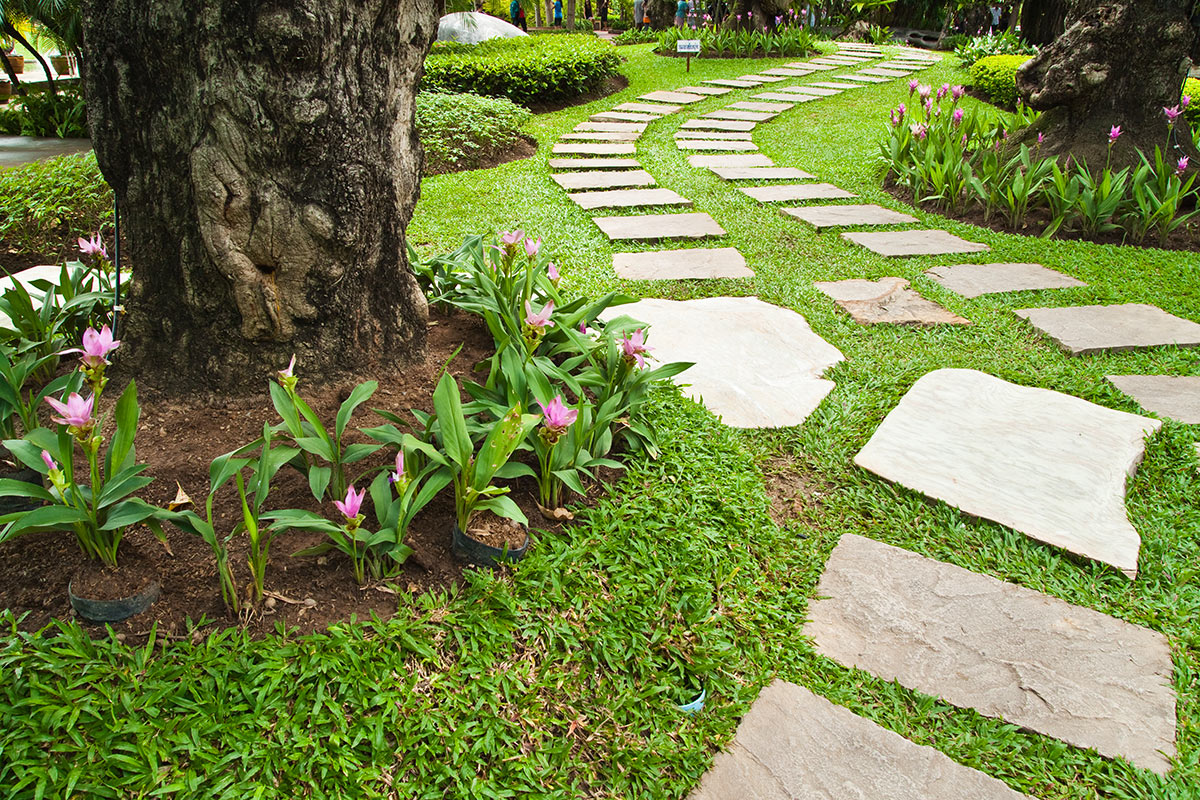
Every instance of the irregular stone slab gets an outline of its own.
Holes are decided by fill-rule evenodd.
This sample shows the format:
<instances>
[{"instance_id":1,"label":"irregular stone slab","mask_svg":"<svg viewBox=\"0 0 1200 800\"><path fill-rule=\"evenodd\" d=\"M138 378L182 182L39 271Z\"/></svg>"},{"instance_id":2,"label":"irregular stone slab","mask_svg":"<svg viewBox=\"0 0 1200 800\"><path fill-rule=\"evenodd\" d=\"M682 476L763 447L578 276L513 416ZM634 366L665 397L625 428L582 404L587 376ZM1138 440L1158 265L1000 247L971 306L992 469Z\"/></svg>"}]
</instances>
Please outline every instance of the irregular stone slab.
<instances>
[{"instance_id":1,"label":"irregular stone slab","mask_svg":"<svg viewBox=\"0 0 1200 800\"><path fill-rule=\"evenodd\" d=\"M575 131L560 135L560 140L567 141L588 141L611 142L636 142L642 135L638 132L628 132L620 131L616 132L600 131Z\"/></svg>"},{"instance_id":2,"label":"irregular stone slab","mask_svg":"<svg viewBox=\"0 0 1200 800\"><path fill-rule=\"evenodd\" d=\"M893 78L906 76L910 74L911 70L900 70L881 68L876 67L874 68L867 68L860 70L860 74L872 75L876 76Z\"/></svg>"},{"instance_id":3,"label":"irregular stone slab","mask_svg":"<svg viewBox=\"0 0 1200 800\"><path fill-rule=\"evenodd\" d=\"M778 114L774 113L759 112L740 110L721 109L702 115L705 119L722 119L764 122L774 118Z\"/></svg>"},{"instance_id":4,"label":"irregular stone slab","mask_svg":"<svg viewBox=\"0 0 1200 800\"><path fill-rule=\"evenodd\" d=\"M552 174L551 178L564 189L568 191L644 186L652 186L656 184L655 179L645 170L623 171L588 171L569 173Z\"/></svg>"},{"instance_id":5,"label":"irregular stone slab","mask_svg":"<svg viewBox=\"0 0 1200 800\"><path fill-rule=\"evenodd\" d=\"M687 800L1035 800L1008 787L1003 782L956 762L932 747L919 745L800 686L777 679L762 691L740 724L729 748L716 756L713 765Z\"/></svg>"},{"instance_id":6,"label":"irregular stone slab","mask_svg":"<svg viewBox=\"0 0 1200 800\"><path fill-rule=\"evenodd\" d=\"M753 277L754 273L746 265L745 259L736 248L691 248L687 249L630 253L616 253L613 257L613 267L619 277L632 280L678 280Z\"/></svg>"},{"instance_id":7,"label":"irregular stone slab","mask_svg":"<svg viewBox=\"0 0 1200 800\"><path fill-rule=\"evenodd\" d=\"M662 239L700 239L725 235L725 231L707 213L673 214L603 217L594 217L593 220L607 236L611 240L640 241L650 241Z\"/></svg>"},{"instance_id":8,"label":"irregular stone slab","mask_svg":"<svg viewBox=\"0 0 1200 800\"><path fill-rule=\"evenodd\" d=\"M580 123L575 126L575 131L596 132L620 132L639 133L644 132L647 126L643 123L602 121L601 122L589 121Z\"/></svg>"},{"instance_id":9,"label":"irregular stone slab","mask_svg":"<svg viewBox=\"0 0 1200 800\"><path fill-rule=\"evenodd\" d=\"M702 139L717 140L740 141L752 141L752 134L743 132L717 131L710 131L694 129L678 130L674 135L674 139Z\"/></svg>"},{"instance_id":10,"label":"irregular stone slab","mask_svg":"<svg viewBox=\"0 0 1200 800\"><path fill-rule=\"evenodd\" d=\"M1048 335L1069 355L1083 355L1107 351L1122 351L1169 345L1192 347L1200 345L1200 324L1170 314L1155 306L1146 304L1104 305L1057 308L1031 308L1016 310L1016 314L1029 320L1034 326Z\"/></svg>"},{"instance_id":11,"label":"irregular stone slab","mask_svg":"<svg viewBox=\"0 0 1200 800\"><path fill-rule=\"evenodd\" d=\"M886 277L876 280L855 279L830 282L816 282L813 286L830 297L859 324L931 325L942 324L969 325L970 321L923 297L913 290L907 280L897 277Z\"/></svg>"},{"instance_id":12,"label":"irregular stone slab","mask_svg":"<svg viewBox=\"0 0 1200 800\"><path fill-rule=\"evenodd\" d=\"M572 154L589 155L632 155L637 151L633 143L609 143L595 142L591 143L573 142L555 144L552 149L552 153L556 155L568 155Z\"/></svg>"},{"instance_id":13,"label":"irregular stone slab","mask_svg":"<svg viewBox=\"0 0 1200 800\"><path fill-rule=\"evenodd\" d=\"M652 104L633 102L627 102L614 107L615 111L624 111L654 114L660 116L668 115L680 111L682 106L674 105Z\"/></svg>"},{"instance_id":14,"label":"irregular stone slab","mask_svg":"<svg viewBox=\"0 0 1200 800\"><path fill-rule=\"evenodd\" d=\"M844 90L858 88L862 88L861 84L829 81L830 82L814 82L810 84L807 84L807 87L817 87L831 89Z\"/></svg>"},{"instance_id":15,"label":"irregular stone slab","mask_svg":"<svg viewBox=\"0 0 1200 800\"><path fill-rule=\"evenodd\" d=\"M846 58L834 57L828 57L812 61L813 64L831 65L837 68L849 66L855 66L862 63L867 63L873 59Z\"/></svg>"},{"instance_id":16,"label":"irregular stone slab","mask_svg":"<svg viewBox=\"0 0 1200 800\"><path fill-rule=\"evenodd\" d=\"M795 103L775 103L763 102L741 101L729 105L727 108L740 110L760 112L780 112L788 110L792 108Z\"/></svg>"},{"instance_id":17,"label":"irregular stone slab","mask_svg":"<svg viewBox=\"0 0 1200 800\"><path fill-rule=\"evenodd\" d=\"M614 111L594 113L589 118L590 121L601 122L611 121L618 122L650 122L655 121L661 117L657 114Z\"/></svg>"},{"instance_id":18,"label":"irregular stone slab","mask_svg":"<svg viewBox=\"0 0 1200 800\"><path fill-rule=\"evenodd\" d=\"M785 167L710 167L709 169L724 180L774 180L789 179L800 180L813 179L815 176L795 168Z\"/></svg>"},{"instance_id":19,"label":"irregular stone slab","mask_svg":"<svg viewBox=\"0 0 1200 800\"><path fill-rule=\"evenodd\" d=\"M852 198L858 196L831 184L825 183L810 183L806 184L791 184L760 187L750 187L738 188L743 194L762 202L797 201L820 199L835 199Z\"/></svg>"},{"instance_id":20,"label":"irregular stone slab","mask_svg":"<svg viewBox=\"0 0 1200 800\"><path fill-rule=\"evenodd\" d=\"M1200 424L1200 376L1130 375L1109 375L1106 379L1122 392L1133 397L1142 408L1164 417L1188 424Z\"/></svg>"},{"instance_id":21,"label":"irregular stone slab","mask_svg":"<svg viewBox=\"0 0 1200 800\"><path fill-rule=\"evenodd\" d=\"M873 204L863 205L830 205L788 208L781 209L782 212L808 223L820 230L833 227L867 225L905 224L918 222L916 217Z\"/></svg>"},{"instance_id":22,"label":"irregular stone slab","mask_svg":"<svg viewBox=\"0 0 1200 800\"><path fill-rule=\"evenodd\" d=\"M785 67L801 69L805 70L810 74L814 71L827 71L842 68L842 65L837 65L825 64L814 62L799 62L795 63L786 64Z\"/></svg>"},{"instance_id":23,"label":"irregular stone slab","mask_svg":"<svg viewBox=\"0 0 1200 800\"><path fill-rule=\"evenodd\" d=\"M876 65L876 68L885 69L889 69L905 71L917 71L925 68L929 64L921 63L916 64L909 62L890 61L882 63Z\"/></svg>"},{"instance_id":24,"label":"irregular stone slab","mask_svg":"<svg viewBox=\"0 0 1200 800\"><path fill-rule=\"evenodd\" d=\"M803 77L811 74L815 70L809 69L803 69L780 67L763 70L763 74L772 76L795 77Z\"/></svg>"},{"instance_id":25,"label":"irregular stone slab","mask_svg":"<svg viewBox=\"0 0 1200 800\"><path fill-rule=\"evenodd\" d=\"M762 81L757 80L731 79L710 79L703 82L721 86L737 88L750 88L756 86L761 85Z\"/></svg>"},{"instance_id":26,"label":"irregular stone slab","mask_svg":"<svg viewBox=\"0 0 1200 800\"><path fill-rule=\"evenodd\" d=\"M733 90L731 88L708 86L685 86L679 87L678 91L693 94L716 96L727 94Z\"/></svg>"},{"instance_id":27,"label":"irregular stone slab","mask_svg":"<svg viewBox=\"0 0 1200 800\"><path fill-rule=\"evenodd\" d=\"M856 81L862 83L885 83L889 82L887 78L867 75L851 74L835 76L838 80L845 80Z\"/></svg>"},{"instance_id":28,"label":"irregular stone slab","mask_svg":"<svg viewBox=\"0 0 1200 800\"><path fill-rule=\"evenodd\" d=\"M782 89L777 92L766 92L754 95L754 98L763 100L782 101L792 104L814 101L821 98L814 95L804 94L796 92L790 92Z\"/></svg>"},{"instance_id":29,"label":"irregular stone slab","mask_svg":"<svg viewBox=\"0 0 1200 800\"><path fill-rule=\"evenodd\" d=\"M951 291L969 299L986 294L1036 289L1054 289L1082 287L1087 285L1072 277L1037 264L1019 263L995 263L991 264L966 264L931 268L925 273L933 280Z\"/></svg>"},{"instance_id":30,"label":"irregular stone slab","mask_svg":"<svg viewBox=\"0 0 1200 800\"><path fill-rule=\"evenodd\" d=\"M672 91L655 91L639 96L640 100L652 101L673 104L687 105L706 99L703 95Z\"/></svg>"},{"instance_id":31,"label":"irregular stone slab","mask_svg":"<svg viewBox=\"0 0 1200 800\"><path fill-rule=\"evenodd\" d=\"M786 79L780 76L763 74L750 74L752 75L739 76L738 80L744 80L757 81L761 83L769 83L778 82Z\"/></svg>"},{"instance_id":32,"label":"irregular stone slab","mask_svg":"<svg viewBox=\"0 0 1200 800\"><path fill-rule=\"evenodd\" d=\"M735 131L751 131L757 126L757 122L738 120L706 119L692 119L684 122L679 129L701 129Z\"/></svg>"},{"instance_id":33,"label":"irregular stone slab","mask_svg":"<svg viewBox=\"0 0 1200 800\"><path fill-rule=\"evenodd\" d=\"M906 231L872 232L849 232L841 234L842 238L865 247L883 256L894 257L964 253L985 251L990 248L986 244L970 242L941 230L912 230Z\"/></svg>"},{"instance_id":34,"label":"irregular stone slab","mask_svg":"<svg viewBox=\"0 0 1200 800\"><path fill-rule=\"evenodd\" d=\"M855 460L856 464L883 477L954 506L969 514L998 522L1035 539L1113 565L1131 577L1136 576L1140 537L1126 517L1124 499L1126 482L1144 455L1144 437L1162 427L1160 421L1105 408L1072 396L1045 389L1022 387L975 370L941 369L921 377L887 417Z\"/></svg>"},{"instance_id":35,"label":"irregular stone slab","mask_svg":"<svg viewBox=\"0 0 1200 800\"><path fill-rule=\"evenodd\" d=\"M796 90L811 95L824 96L831 96L840 94L840 90L820 87L814 83L798 86Z\"/></svg>"},{"instance_id":36,"label":"irregular stone slab","mask_svg":"<svg viewBox=\"0 0 1200 800\"><path fill-rule=\"evenodd\" d=\"M742 428L787 427L803 423L835 385L821 376L827 368L843 360L842 353L815 334L800 314L750 297L716 297L686 301L647 299L611 310L612 316L625 315L650 324L649 344L656 348L654 354L661 362L682 361L696 364L674 379L689 395L700 400L727 425Z\"/></svg>"},{"instance_id":37,"label":"irregular stone slab","mask_svg":"<svg viewBox=\"0 0 1200 800\"><path fill-rule=\"evenodd\" d=\"M616 158L577 158L575 159L549 159L548 166L553 169L581 169L585 170L606 169L640 169L640 163L634 159Z\"/></svg>"},{"instance_id":38,"label":"irregular stone slab","mask_svg":"<svg viewBox=\"0 0 1200 800\"><path fill-rule=\"evenodd\" d=\"M732 141L697 139L676 139L675 142L678 149L683 150L713 150L736 151L757 151L759 147L750 141Z\"/></svg>"},{"instance_id":39,"label":"irregular stone slab","mask_svg":"<svg viewBox=\"0 0 1200 800\"><path fill-rule=\"evenodd\" d=\"M573 193L568 196L584 210L611 207L682 206L691 206L693 202L671 190L663 188L654 189L631 189Z\"/></svg>"},{"instance_id":40,"label":"irregular stone slab","mask_svg":"<svg viewBox=\"0 0 1200 800\"><path fill-rule=\"evenodd\" d=\"M767 167L774 166L774 162L769 157L759 154L730 154L726 155L693 155L688 157L689 166L697 167Z\"/></svg>"},{"instance_id":41,"label":"irregular stone slab","mask_svg":"<svg viewBox=\"0 0 1200 800\"><path fill-rule=\"evenodd\" d=\"M929 695L1111 757L1123 757L1143 768L1165 775L1175 748L1176 717L1170 648L1162 634L1050 596L852 534L844 534L828 560L803 632L814 638L818 653Z\"/></svg>"}]
</instances>

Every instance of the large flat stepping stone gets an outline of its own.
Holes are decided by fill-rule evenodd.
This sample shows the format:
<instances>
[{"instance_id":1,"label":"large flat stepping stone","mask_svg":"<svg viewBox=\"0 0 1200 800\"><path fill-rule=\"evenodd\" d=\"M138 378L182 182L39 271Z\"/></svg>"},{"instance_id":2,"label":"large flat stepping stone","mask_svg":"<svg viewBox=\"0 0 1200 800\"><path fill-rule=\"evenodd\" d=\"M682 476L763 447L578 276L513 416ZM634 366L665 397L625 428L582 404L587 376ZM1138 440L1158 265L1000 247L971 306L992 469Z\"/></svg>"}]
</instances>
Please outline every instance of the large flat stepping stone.
<instances>
[{"instance_id":1,"label":"large flat stepping stone","mask_svg":"<svg viewBox=\"0 0 1200 800\"><path fill-rule=\"evenodd\" d=\"M931 268L925 273L933 280L947 289L964 297L972 298L987 294L1029 290L1056 289L1082 287L1087 284L1072 277L1037 264L1023 263L994 263L990 264L965 264Z\"/></svg>"},{"instance_id":2,"label":"large flat stepping stone","mask_svg":"<svg viewBox=\"0 0 1200 800\"><path fill-rule=\"evenodd\" d=\"M862 205L831 205L788 208L781 209L782 212L808 223L820 230L834 227L851 226L904 224L917 222L916 217L873 204Z\"/></svg>"},{"instance_id":3,"label":"large flat stepping stone","mask_svg":"<svg viewBox=\"0 0 1200 800\"><path fill-rule=\"evenodd\" d=\"M751 75L739 76L738 80L746 80L757 81L761 83L771 83L785 80L785 78L777 75L761 74L749 74Z\"/></svg>"},{"instance_id":4,"label":"large flat stepping stone","mask_svg":"<svg viewBox=\"0 0 1200 800\"><path fill-rule=\"evenodd\" d=\"M572 191L647 186L655 185L655 179L647 172L643 170L631 171L589 171L553 174L551 178L565 190Z\"/></svg>"},{"instance_id":5,"label":"large flat stepping stone","mask_svg":"<svg viewBox=\"0 0 1200 800\"><path fill-rule=\"evenodd\" d=\"M551 150L554 155L568 155L572 154L587 155L633 155L636 151L635 145L631 143L611 143L593 142L589 143L577 142L556 143Z\"/></svg>"},{"instance_id":6,"label":"large flat stepping stone","mask_svg":"<svg viewBox=\"0 0 1200 800\"><path fill-rule=\"evenodd\" d=\"M925 63L918 63L893 61L877 64L875 68L906 71L915 71L926 68L929 65Z\"/></svg>"},{"instance_id":7,"label":"large flat stepping stone","mask_svg":"<svg viewBox=\"0 0 1200 800\"><path fill-rule=\"evenodd\" d=\"M601 122L589 121L580 123L575 126L575 131L600 132L622 132L639 133L644 132L647 127L645 123L619 122Z\"/></svg>"},{"instance_id":8,"label":"large flat stepping stone","mask_svg":"<svg viewBox=\"0 0 1200 800\"><path fill-rule=\"evenodd\" d=\"M683 106L673 105L652 104L633 102L627 102L614 107L614 111L622 111L652 114L662 116L677 112L681 110Z\"/></svg>"},{"instance_id":9,"label":"large flat stepping stone","mask_svg":"<svg viewBox=\"0 0 1200 800\"><path fill-rule=\"evenodd\" d=\"M740 101L727 106L728 109L732 109L757 112L773 112L777 113L791 109L795 103L780 103L764 102Z\"/></svg>"},{"instance_id":10,"label":"large flat stepping stone","mask_svg":"<svg viewBox=\"0 0 1200 800\"><path fill-rule=\"evenodd\" d=\"M607 111L593 114L588 119L597 122L614 121L618 122L622 121L635 122L651 122L661 118L657 114L614 111Z\"/></svg>"},{"instance_id":11,"label":"large flat stepping stone","mask_svg":"<svg viewBox=\"0 0 1200 800\"><path fill-rule=\"evenodd\" d=\"M762 81L756 80L732 79L708 79L703 82L719 86L737 88L750 88L761 85Z\"/></svg>"},{"instance_id":12,"label":"large flat stepping stone","mask_svg":"<svg viewBox=\"0 0 1200 800\"><path fill-rule=\"evenodd\" d=\"M903 77L910 74L911 70L900 70L875 67L873 68L865 68L861 70L859 74L873 75L876 76L894 78Z\"/></svg>"},{"instance_id":13,"label":"large flat stepping stone","mask_svg":"<svg viewBox=\"0 0 1200 800\"><path fill-rule=\"evenodd\" d=\"M661 362L684 361L696 364L674 379L691 396L700 400L710 411L722 417L726 425L742 428L790 427L802 423L834 387L834 382L821 377L825 370L844 359L841 353L811 330L801 314L752 298L717 297L686 301L648 299L614 309L612 315L626 315L651 325L649 344L656 348L654 354Z\"/></svg>"},{"instance_id":14,"label":"large flat stepping stone","mask_svg":"<svg viewBox=\"0 0 1200 800\"><path fill-rule=\"evenodd\" d=\"M694 94L685 92L671 91L655 91L639 96L640 100L673 104L687 105L706 99L704 95Z\"/></svg>"},{"instance_id":15,"label":"large flat stepping stone","mask_svg":"<svg viewBox=\"0 0 1200 800\"><path fill-rule=\"evenodd\" d=\"M812 179L816 177L799 169L788 167L717 167L709 167L709 169L720 178L727 180L803 180Z\"/></svg>"},{"instance_id":16,"label":"large flat stepping stone","mask_svg":"<svg viewBox=\"0 0 1200 800\"><path fill-rule=\"evenodd\" d=\"M569 141L627 142L635 142L641 137L641 132L612 131L575 131L560 135L560 140Z\"/></svg>"},{"instance_id":17,"label":"large flat stepping stone","mask_svg":"<svg viewBox=\"0 0 1200 800\"><path fill-rule=\"evenodd\" d=\"M606 169L638 169L641 165L637 160L622 158L576 158L574 159L549 159L548 166L552 169L581 169L585 170Z\"/></svg>"},{"instance_id":18,"label":"large flat stepping stone","mask_svg":"<svg viewBox=\"0 0 1200 800\"><path fill-rule=\"evenodd\" d=\"M693 248L686 249L632 253L616 253L613 257L613 267L619 277L632 280L679 280L753 277L754 273L746 265L745 259L736 248Z\"/></svg>"},{"instance_id":19,"label":"large flat stepping stone","mask_svg":"<svg viewBox=\"0 0 1200 800\"><path fill-rule=\"evenodd\" d=\"M854 81L862 83L887 83L890 79L876 76L856 74L834 76L840 80L845 80Z\"/></svg>"},{"instance_id":20,"label":"large flat stepping stone","mask_svg":"<svg viewBox=\"0 0 1200 800\"><path fill-rule=\"evenodd\" d=\"M786 64L784 68L790 68L801 69L810 74L815 71L828 71L843 68L843 65L837 65L820 63L813 61L805 62Z\"/></svg>"},{"instance_id":21,"label":"large flat stepping stone","mask_svg":"<svg viewBox=\"0 0 1200 800\"><path fill-rule=\"evenodd\" d=\"M852 83L847 83L831 81L825 81L821 82L816 82L806 85L806 89L816 87L829 89L842 90L862 88L862 84Z\"/></svg>"},{"instance_id":22,"label":"large flat stepping stone","mask_svg":"<svg viewBox=\"0 0 1200 800\"><path fill-rule=\"evenodd\" d=\"M726 233L707 213L673 214L603 217L594 217L593 220L607 236L610 240L637 241L651 241L663 239L699 239L722 236Z\"/></svg>"},{"instance_id":23,"label":"large flat stepping stone","mask_svg":"<svg viewBox=\"0 0 1200 800\"><path fill-rule=\"evenodd\" d=\"M767 167L774 166L774 162L767 156L760 154L726 154L722 155L696 155L688 156L688 162L690 166L704 168L727 167Z\"/></svg>"},{"instance_id":24,"label":"large flat stepping stone","mask_svg":"<svg viewBox=\"0 0 1200 800\"><path fill-rule=\"evenodd\" d=\"M1131 577L1136 576L1140 537L1125 515L1125 486L1143 457L1145 436L1162 428L1160 421L1099 406L1075 397L1045 389L1022 387L975 370L941 369L920 377L855 458L856 464L887 479L954 506L969 514L998 522L1035 539L1113 565Z\"/></svg>"},{"instance_id":25,"label":"large flat stepping stone","mask_svg":"<svg viewBox=\"0 0 1200 800\"><path fill-rule=\"evenodd\" d=\"M690 119L680 125L680 130L689 129L702 129L746 132L751 131L757 126L757 122L738 120L710 119Z\"/></svg>"},{"instance_id":26,"label":"large flat stepping stone","mask_svg":"<svg viewBox=\"0 0 1200 800\"><path fill-rule=\"evenodd\" d=\"M805 94L780 90L752 95L756 99L772 101L784 101L790 104L794 104L813 101L821 99L814 95Z\"/></svg>"},{"instance_id":27,"label":"large flat stepping stone","mask_svg":"<svg viewBox=\"0 0 1200 800\"><path fill-rule=\"evenodd\" d=\"M837 199L852 198L858 196L831 184L825 183L809 183L805 184L789 184L758 187L742 187L738 190L754 199L764 202L798 201L822 199Z\"/></svg>"},{"instance_id":28,"label":"large flat stepping stone","mask_svg":"<svg viewBox=\"0 0 1200 800\"><path fill-rule=\"evenodd\" d=\"M752 141L752 133L744 132L720 131L711 131L695 129L678 130L672 138L679 139L701 139L735 141Z\"/></svg>"},{"instance_id":29,"label":"large flat stepping stone","mask_svg":"<svg viewBox=\"0 0 1200 800\"><path fill-rule=\"evenodd\" d=\"M777 116L777 113L771 113L732 109L720 109L701 115L705 118L710 119L721 119L738 120L760 122L765 122Z\"/></svg>"},{"instance_id":30,"label":"large flat stepping stone","mask_svg":"<svg viewBox=\"0 0 1200 800\"><path fill-rule=\"evenodd\" d=\"M1164 417L1188 424L1200 424L1200 376L1130 375L1109 375L1106 379L1122 392L1132 397L1142 408Z\"/></svg>"},{"instance_id":31,"label":"large flat stepping stone","mask_svg":"<svg viewBox=\"0 0 1200 800\"><path fill-rule=\"evenodd\" d=\"M763 70L763 74L772 76L793 77L803 77L811 74L815 71L811 69L803 69L780 67Z\"/></svg>"},{"instance_id":32,"label":"large flat stepping stone","mask_svg":"<svg viewBox=\"0 0 1200 800\"><path fill-rule=\"evenodd\" d=\"M1121 304L1055 308L1031 308L1016 310L1016 314L1029 320L1034 326L1048 335L1069 355L1083 355L1107 351L1122 351L1169 345L1192 347L1200 345L1200 324L1172 315L1156 306L1144 304Z\"/></svg>"},{"instance_id":33,"label":"large flat stepping stone","mask_svg":"<svg viewBox=\"0 0 1200 800\"><path fill-rule=\"evenodd\" d=\"M1123 757L1142 768L1165 775L1175 748L1176 717L1170 648L1162 634L1050 596L852 534L844 534L827 562L803 633L814 638L817 651L837 661L932 696L1111 757Z\"/></svg>"},{"instance_id":34,"label":"large flat stepping stone","mask_svg":"<svg viewBox=\"0 0 1200 800\"><path fill-rule=\"evenodd\" d=\"M980 252L990 249L986 244L970 242L941 230L910 230L905 231L871 232L847 232L841 234L842 238L865 247L883 256L894 257Z\"/></svg>"},{"instance_id":35,"label":"large flat stepping stone","mask_svg":"<svg viewBox=\"0 0 1200 800\"><path fill-rule=\"evenodd\" d=\"M734 739L726 751L720 753L688 800L1034 800L994 778L956 762L932 747L919 745L800 686L777 679L762 691L739 725Z\"/></svg>"},{"instance_id":36,"label":"large flat stepping stone","mask_svg":"<svg viewBox=\"0 0 1200 800\"><path fill-rule=\"evenodd\" d=\"M676 147L681 150L709 150L732 151L757 151L759 147L750 141L730 141L724 140L690 139L675 139Z\"/></svg>"},{"instance_id":37,"label":"large flat stepping stone","mask_svg":"<svg viewBox=\"0 0 1200 800\"><path fill-rule=\"evenodd\" d=\"M830 297L859 324L935 325L942 324L969 325L969 320L959 316L940 305L923 297L910 287L908 280L897 277L885 277L874 281L859 279L813 283L816 288Z\"/></svg>"},{"instance_id":38,"label":"large flat stepping stone","mask_svg":"<svg viewBox=\"0 0 1200 800\"><path fill-rule=\"evenodd\" d=\"M716 96L727 94L733 90L731 88L715 86L685 86L679 87L678 91L693 94Z\"/></svg>"},{"instance_id":39,"label":"large flat stepping stone","mask_svg":"<svg viewBox=\"0 0 1200 800\"><path fill-rule=\"evenodd\" d=\"M629 189L572 193L568 196L583 209L588 210L599 208L618 207L628 208L654 206L692 206L692 201L671 190L663 188L653 189Z\"/></svg>"},{"instance_id":40,"label":"large flat stepping stone","mask_svg":"<svg viewBox=\"0 0 1200 800\"><path fill-rule=\"evenodd\" d=\"M823 96L832 96L842 93L837 89L825 88L812 84L806 84L796 87L796 90L810 95Z\"/></svg>"}]
</instances>

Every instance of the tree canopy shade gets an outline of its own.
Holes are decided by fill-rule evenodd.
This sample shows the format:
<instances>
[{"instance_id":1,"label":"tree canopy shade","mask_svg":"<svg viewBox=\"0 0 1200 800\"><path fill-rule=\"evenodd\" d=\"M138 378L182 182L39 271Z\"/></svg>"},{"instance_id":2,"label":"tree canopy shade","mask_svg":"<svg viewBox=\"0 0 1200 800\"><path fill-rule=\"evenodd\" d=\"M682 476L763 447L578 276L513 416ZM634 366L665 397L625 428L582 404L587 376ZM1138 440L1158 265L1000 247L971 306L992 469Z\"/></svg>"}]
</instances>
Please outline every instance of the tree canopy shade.
<instances>
[{"instance_id":1,"label":"tree canopy shade","mask_svg":"<svg viewBox=\"0 0 1200 800\"><path fill-rule=\"evenodd\" d=\"M421 153L414 124L416 83L438 24L432 0L86 0L84 88L97 160L118 201L135 278L123 338L131 341L121 366L167 391L260 389L266 375L286 364L294 352L305 373L329 376L399 364L423 351L427 319L425 301L406 262L404 231L418 197Z\"/></svg>"}]
</instances>

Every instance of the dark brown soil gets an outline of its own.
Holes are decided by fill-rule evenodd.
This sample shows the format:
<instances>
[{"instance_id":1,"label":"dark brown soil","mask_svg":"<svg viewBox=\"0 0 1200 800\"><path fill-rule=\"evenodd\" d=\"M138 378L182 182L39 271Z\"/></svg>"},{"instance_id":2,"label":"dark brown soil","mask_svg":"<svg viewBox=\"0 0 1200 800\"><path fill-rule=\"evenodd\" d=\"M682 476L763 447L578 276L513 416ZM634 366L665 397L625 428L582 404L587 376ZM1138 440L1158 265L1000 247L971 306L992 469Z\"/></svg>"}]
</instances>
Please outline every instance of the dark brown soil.
<instances>
[{"instance_id":1,"label":"dark brown soil","mask_svg":"<svg viewBox=\"0 0 1200 800\"><path fill-rule=\"evenodd\" d=\"M628 87L628 79L622 75L617 75L607 79L594 91L565 100L561 100L540 104L531 104L527 107L536 114L548 113L579 105L587 104L623 90Z\"/></svg>"},{"instance_id":2,"label":"dark brown soil","mask_svg":"<svg viewBox=\"0 0 1200 800\"><path fill-rule=\"evenodd\" d=\"M832 486L824 482L797 459L787 456L780 456L770 459L762 465L764 484L769 502L768 513L777 525L784 527L798 520L805 520L820 516L824 496L832 490Z\"/></svg>"},{"instance_id":3,"label":"dark brown soil","mask_svg":"<svg viewBox=\"0 0 1200 800\"><path fill-rule=\"evenodd\" d=\"M469 163L427 165L423 173L423 177L492 168L513 161L526 159L532 157L537 152L537 143L532 137L520 136L515 143L508 148L488 151Z\"/></svg>"}]
</instances>

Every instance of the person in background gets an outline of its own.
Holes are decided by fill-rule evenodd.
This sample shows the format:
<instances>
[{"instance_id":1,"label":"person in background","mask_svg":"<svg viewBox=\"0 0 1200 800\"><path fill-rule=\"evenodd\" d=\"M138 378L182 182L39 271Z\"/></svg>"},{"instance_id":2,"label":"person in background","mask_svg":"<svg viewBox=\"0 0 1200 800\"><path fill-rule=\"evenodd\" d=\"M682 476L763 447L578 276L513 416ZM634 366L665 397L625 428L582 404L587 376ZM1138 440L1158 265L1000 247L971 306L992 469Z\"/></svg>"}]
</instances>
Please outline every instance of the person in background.
<instances>
[{"instance_id":1,"label":"person in background","mask_svg":"<svg viewBox=\"0 0 1200 800\"><path fill-rule=\"evenodd\" d=\"M592 27L593 21L592 7L591 0L584 0L584 17L587 22L588 28Z\"/></svg>"},{"instance_id":2,"label":"person in background","mask_svg":"<svg viewBox=\"0 0 1200 800\"><path fill-rule=\"evenodd\" d=\"M643 21L645 5L643 0L634 0L633 9L633 14L634 30L642 30L644 26Z\"/></svg>"},{"instance_id":3,"label":"person in background","mask_svg":"<svg viewBox=\"0 0 1200 800\"><path fill-rule=\"evenodd\" d=\"M991 25L989 33L996 33L999 31L1001 18L1001 7L997 4L993 4L989 9L991 17Z\"/></svg>"},{"instance_id":4,"label":"person in background","mask_svg":"<svg viewBox=\"0 0 1200 800\"><path fill-rule=\"evenodd\" d=\"M598 0L597 7L601 30L608 30L608 20L609 0Z\"/></svg>"},{"instance_id":5,"label":"person in background","mask_svg":"<svg viewBox=\"0 0 1200 800\"><path fill-rule=\"evenodd\" d=\"M521 6L519 0L511 0L510 5L510 16L511 24L516 27L521 27Z\"/></svg>"},{"instance_id":6,"label":"person in background","mask_svg":"<svg viewBox=\"0 0 1200 800\"><path fill-rule=\"evenodd\" d=\"M563 7L562 0L555 0L553 8L554 12L554 23L556 27L563 27Z\"/></svg>"},{"instance_id":7,"label":"person in background","mask_svg":"<svg viewBox=\"0 0 1200 800\"><path fill-rule=\"evenodd\" d=\"M688 0L678 0L674 21L674 27L683 29L689 8L688 4Z\"/></svg>"}]
</instances>

